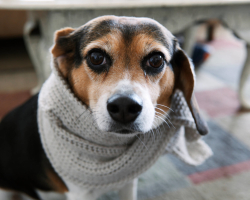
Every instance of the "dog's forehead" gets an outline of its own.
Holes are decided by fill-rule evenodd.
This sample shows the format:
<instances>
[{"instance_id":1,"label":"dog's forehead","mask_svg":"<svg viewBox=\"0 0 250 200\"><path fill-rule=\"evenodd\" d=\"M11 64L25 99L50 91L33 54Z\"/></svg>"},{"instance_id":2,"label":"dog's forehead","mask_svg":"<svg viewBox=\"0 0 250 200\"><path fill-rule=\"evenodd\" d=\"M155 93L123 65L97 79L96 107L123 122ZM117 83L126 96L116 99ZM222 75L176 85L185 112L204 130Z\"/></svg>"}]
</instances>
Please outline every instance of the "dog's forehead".
<instances>
[{"instance_id":1,"label":"dog's forehead","mask_svg":"<svg viewBox=\"0 0 250 200\"><path fill-rule=\"evenodd\" d=\"M161 43L167 48L171 50L174 36L165 28L155 20L147 18L125 17L107 16L103 16L105 17L100 17L90 21L83 27L86 31L88 36L84 46L85 46L89 43L107 35L113 32L120 32L124 40L128 43L137 35L142 34L147 35Z\"/></svg>"}]
</instances>

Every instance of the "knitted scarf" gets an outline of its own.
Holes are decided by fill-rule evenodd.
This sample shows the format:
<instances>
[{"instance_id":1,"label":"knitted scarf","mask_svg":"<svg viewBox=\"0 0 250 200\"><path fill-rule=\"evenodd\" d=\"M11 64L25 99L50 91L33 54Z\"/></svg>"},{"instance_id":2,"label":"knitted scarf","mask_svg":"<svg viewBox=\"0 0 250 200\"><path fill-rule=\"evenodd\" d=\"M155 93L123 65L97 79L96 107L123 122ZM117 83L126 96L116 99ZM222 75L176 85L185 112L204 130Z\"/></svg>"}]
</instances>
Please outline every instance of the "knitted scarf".
<instances>
[{"instance_id":1,"label":"knitted scarf","mask_svg":"<svg viewBox=\"0 0 250 200\"><path fill-rule=\"evenodd\" d=\"M193 119L181 92L177 91L173 96L171 107L173 111L169 116L171 122L168 126L165 122L157 128L143 134L119 134L111 132L104 132L99 130L90 110L81 102L75 97L65 80L62 78L57 70L53 68L52 73L41 89L38 102L38 122L42 143L45 151L52 165L56 171L64 180L68 180L77 185L83 187L90 189L107 188L113 188L123 184L135 178L152 166L161 155L165 152L171 152L175 154L187 163L195 165L200 164L212 154L211 149L201 140Z\"/></svg>"}]
</instances>

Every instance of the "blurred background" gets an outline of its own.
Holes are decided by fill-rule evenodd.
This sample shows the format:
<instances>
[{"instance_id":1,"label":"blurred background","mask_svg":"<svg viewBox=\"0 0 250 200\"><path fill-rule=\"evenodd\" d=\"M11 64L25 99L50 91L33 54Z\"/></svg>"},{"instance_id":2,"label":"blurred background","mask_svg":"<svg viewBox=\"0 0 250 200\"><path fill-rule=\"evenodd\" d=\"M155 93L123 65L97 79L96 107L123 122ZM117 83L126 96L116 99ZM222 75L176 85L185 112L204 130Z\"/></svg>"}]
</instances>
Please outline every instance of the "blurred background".
<instances>
[{"instance_id":1,"label":"blurred background","mask_svg":"<svg viewBox=\"0 0 250 200\"><path fill-rule=\"evenodd\" d=\"M179 30L173 33L177 36L181 44L185 47L189 38L193 42L186 49L196 65L197 81L195 92L200 107L209 124L210 134L204 138L214 151L214 156L201 166L193 167L187 165L170 155L163 156L152 168L140 177L138 196L139 200L218 200L250 200L250 194L249 188L250 180L250 109L241 105L238 95L240 78L243 67L247 57L247 43L241 39L219 19L209 18L204 17L204 19L195 21L192 25L192 31ZM24 38L25 24L31 19L31 13L20 4L22 9L18 10L16 4L14 10L7 6L7 1L3 1L3 9L0 2L0 119L13 108L23 103L33 94L39 90L39 86L42 82L41 73L37 68L37 61L32 56L32 51L29 55L29 45ZM244 94L246 99L250 99L250 78L248 78L245 85ZM40 23L33 25L32 34L44 34L44 30L40 30ZM117 193L113 192L102 197L101 200L118 199ZM131 10L136 1L126 1L126 5L131 3ZM38 11L40 16L47 14L36 9L32 15ZM109 14L117 14L117 11L108 10ZM185 12L185 5L181 5L182 12ZM152 17L152 14L145 13L145 17ZM210 8L217 5L206 4ZM177 7L170 7L169 9L177 10ZM88 12L92 12L92 8L88 8ZM194 9L201 9L195 5ZM16 200L21 198L15 195ZM51 10L48 15L53 15ZM142 0L136 2L143 3ZM65 5L63 9L68 9ZM226 9L234 9L230 7Z\"/></svg>"}]
</instances>

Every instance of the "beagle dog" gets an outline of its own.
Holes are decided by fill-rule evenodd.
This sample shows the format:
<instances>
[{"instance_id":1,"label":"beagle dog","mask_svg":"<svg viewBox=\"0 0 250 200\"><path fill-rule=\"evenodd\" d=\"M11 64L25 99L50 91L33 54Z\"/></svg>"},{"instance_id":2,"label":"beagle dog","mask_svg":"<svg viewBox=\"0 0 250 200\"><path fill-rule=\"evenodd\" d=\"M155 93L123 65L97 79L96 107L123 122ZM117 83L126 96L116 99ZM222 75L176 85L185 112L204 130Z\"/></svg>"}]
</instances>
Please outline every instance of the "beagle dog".
<instances>
[{"instance_id":1,"label":"beagle dog","mask_svg":"<svg viewBox=\"0 0 250 200\"><path fill-rule=\"evenodd\" d=\"M118 134L145 133L160 125L168 113L173 92L177 89L182 91L195 121L198 132L202 135L207 134L207 127L199 113L199 109L194 96L195 76L193 66L189 58L180 47L176 38L164 27L153 19L129 17L103 16L92 20L77 29L67 28L56 31L54 43L52 49L53 65L60 73L74 95L93 112L94 118L100 130L114 132ZM95 190L87 192L77 185L71 184L58 175L45 152L40 139L37 115L39 93L22 105L12 111L3 118L0 125L0 188L24 193L35 199L41 199L36 191L66 193L68 200L93 200L106 191ZM131 180L121 188L121 200L136 200L136 180Z\"/></svg>"}]
</instances>

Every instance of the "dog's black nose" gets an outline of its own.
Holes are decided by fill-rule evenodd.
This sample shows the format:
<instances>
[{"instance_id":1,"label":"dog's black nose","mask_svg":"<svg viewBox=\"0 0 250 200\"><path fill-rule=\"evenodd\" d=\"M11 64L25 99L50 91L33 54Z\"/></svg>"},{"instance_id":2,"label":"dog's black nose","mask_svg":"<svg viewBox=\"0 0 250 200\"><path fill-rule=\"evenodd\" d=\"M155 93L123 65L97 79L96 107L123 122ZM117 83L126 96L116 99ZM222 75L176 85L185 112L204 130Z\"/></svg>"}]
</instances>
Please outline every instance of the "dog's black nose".
<instances>
[{"instance_id":1,"label":"dog's black nose","mask_svg":"<svg viewBox=\"0 0 250 200\"><path fill-rule=\"evenodd\" d=\"M124 124L135 121L136 118L138 117L142 110L142 100L136 95L135 94L131 95L127 95L115 94L108 100L107 105L107 109L110 115L114 120Z\"/></svg>"}]
</instances>

